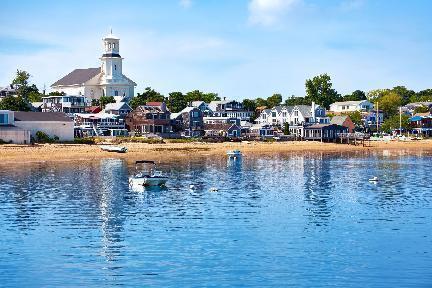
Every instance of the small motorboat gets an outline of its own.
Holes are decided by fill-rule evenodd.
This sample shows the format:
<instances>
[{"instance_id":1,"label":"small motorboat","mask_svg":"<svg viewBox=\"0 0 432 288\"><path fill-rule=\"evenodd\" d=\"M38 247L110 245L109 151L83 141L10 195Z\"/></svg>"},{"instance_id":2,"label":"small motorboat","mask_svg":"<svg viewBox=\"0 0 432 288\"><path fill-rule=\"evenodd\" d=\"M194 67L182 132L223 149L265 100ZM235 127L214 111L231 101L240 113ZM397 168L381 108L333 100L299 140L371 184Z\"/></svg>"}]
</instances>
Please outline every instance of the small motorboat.
<instances>
[{"instance_id":1,"label":"small motorboat","mask_svg":"<svg viewBox=\"0 0 432 288\"><path fill-rule=\"evenodd\" d=\"M240 158L242 155L241 151L237 150L229 150L231 151L227 151L227 156L230 158L236 159L234 158Z\"/></svg>"},{"instance_id":2,"label":"small motorboat","mask_svg":"<svg viewBox=\"0 0 432 288\"><path fill-rule=\"evenodd\" d=\"M378 177L375 176L371 178L370 177L369 182L378 182Z\"/></svg>"},{"instance_id":3,"label":"small motorboat","mask_svg":"<svg viewBox=\"0 0 432 288\"><path fill-rule=\"evenodd\" d=\"M137 173L133 176L129 177L129 182L130 186L164 186L168 180L168 177L163 175L162 172L156 169L156 163L153 161L141 160L135 162L136 168ZM151 167L147 169L143 169L143 164L151 165Z\"/></svg>"},{"instance_id":4,"label":"small motorboat","mask_svg":"<svg viewBox=\"0 0 432 288\"><path fill-rule=\"evenodd\" d=\"M125 153L127 152L127 148L122 146L123 147L117 146L106 145L102 145L100 146L101 150L109 152Z\"/></svg>"}]
</instances>

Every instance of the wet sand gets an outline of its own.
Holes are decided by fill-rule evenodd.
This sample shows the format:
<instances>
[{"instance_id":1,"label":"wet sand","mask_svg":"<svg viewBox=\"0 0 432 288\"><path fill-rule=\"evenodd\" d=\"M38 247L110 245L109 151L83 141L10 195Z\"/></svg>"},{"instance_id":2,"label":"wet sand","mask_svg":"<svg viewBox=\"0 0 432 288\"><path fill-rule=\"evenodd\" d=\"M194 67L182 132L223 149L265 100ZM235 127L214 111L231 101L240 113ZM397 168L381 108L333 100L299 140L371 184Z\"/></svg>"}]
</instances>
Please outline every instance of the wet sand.
<instances>
[{"instance_id":1,"label":"wet sand","mask_svg":"<svg viewBox=\"0 0 432 288\"><path fill-rule=\"evenodd\" d=\"M385 142L373 142L367 143L366 147L343 144L313 142L309 141L301 142L279 142L267 143L263 142L215 143L202 143L198 142L188 143L174 143L158 144L136 143L125 143L120 145L128 148L128 152L123 154L110 152L101 151L99 145L71 144L43 144L31 146L25 145L14 145L12 144L0 145L0 163L15 162L66 161L73 161L94 160L106 158L116 158L125 159L131 162L138 159L154 160L167 162L172 161L179 161L194 158L203 158L219 156L225 156L227 150L239 149L245 156L302 153L315 153L320 152L326 154L352 152L361 153L376 152L412 154L424 153L432 154L432 140L422 140L420 141L411 141L401 142L397 141Z\"/></svg>"}]
</instances>

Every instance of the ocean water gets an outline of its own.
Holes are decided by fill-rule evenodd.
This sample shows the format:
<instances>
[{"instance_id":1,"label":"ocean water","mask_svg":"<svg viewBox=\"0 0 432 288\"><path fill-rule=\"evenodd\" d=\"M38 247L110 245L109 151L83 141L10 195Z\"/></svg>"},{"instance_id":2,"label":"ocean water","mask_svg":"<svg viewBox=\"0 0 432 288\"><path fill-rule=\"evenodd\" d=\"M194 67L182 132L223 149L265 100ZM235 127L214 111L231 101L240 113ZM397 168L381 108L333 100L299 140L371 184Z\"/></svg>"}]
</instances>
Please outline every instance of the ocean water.
<instances>
[{"instance_id":1,"label":"ocean water","mask_svg":"<svg viewBox=\"0 0 432 288\"><path fill-rule=\"evenodd\" d=\"M130 189L127 178L135 168L119 158L77 163L0 163L0 287L147 287L151 286L174 287L330 287L432 287L432 157L428 155L386 154L296 154L260 156L246 155L241 160L231 161L221 157L160 164L160 168L171 177L166 189ZM374 176L380 178L376 184L367 180ZM210 187L218 187L218 192L209 192ZM190 184L195 185L195 190L188 189Z\"/></svg>"}]
</instances>

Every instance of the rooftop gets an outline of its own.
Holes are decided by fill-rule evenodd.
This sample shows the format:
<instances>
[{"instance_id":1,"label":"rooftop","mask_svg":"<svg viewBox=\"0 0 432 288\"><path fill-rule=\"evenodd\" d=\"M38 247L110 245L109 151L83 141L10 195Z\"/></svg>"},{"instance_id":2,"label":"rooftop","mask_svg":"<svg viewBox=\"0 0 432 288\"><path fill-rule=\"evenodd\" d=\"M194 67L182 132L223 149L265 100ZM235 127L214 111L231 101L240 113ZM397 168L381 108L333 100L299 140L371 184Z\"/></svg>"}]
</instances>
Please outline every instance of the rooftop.
<instances>
[{"instance_id":1,"label":"rooftop","mask_svg":"<svg viewBox=\"0 0 432 288\"><path fill-rule=\"evenodd\" d=\"M80 85L86 82L101 73L100 68L89 68L85 69L76 69L51 85L51 87L59 86L76 85Z\"/></svg>"},{"instance_id":2,"label":"rooftop","mask_svg":"<svg viewBox=\"0 0 432 288\"><path fill-rule=\"evenodd\" d=\"M60 112L29 112L15 111L14 114L15 121L35 121L39 122L40 121L47 122L56 121L69 122L73 122L73 120L64 113Z\"/></svg>"}]
</instances>

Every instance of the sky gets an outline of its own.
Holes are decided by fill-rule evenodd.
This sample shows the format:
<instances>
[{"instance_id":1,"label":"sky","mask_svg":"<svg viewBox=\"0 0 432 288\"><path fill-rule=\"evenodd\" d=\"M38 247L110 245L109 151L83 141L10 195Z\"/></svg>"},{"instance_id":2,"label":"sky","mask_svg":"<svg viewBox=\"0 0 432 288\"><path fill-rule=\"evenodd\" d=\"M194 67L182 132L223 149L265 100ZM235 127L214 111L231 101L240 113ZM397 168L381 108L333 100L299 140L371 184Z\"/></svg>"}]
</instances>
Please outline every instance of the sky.
<instances>
[{"instance_id":1,"label":"sky","mask_svg":"<svg viewBox=\"0 0 432 288\"><path fill-rule=\"evenodd\" d=\"M330 74L335 89L343 95L358 89L366 91L403 85L417 91L432 87L432 26L429 21L432 10L432 1L422 0L219 0L109 1L53 1L3 0L0 22L0 86L6 86L12 80L17 69L29 71L32 81L41 89L50 85L76 68L99 67L102 50L102 39L112 27L114 34L120 38L120 53L123 58L123 73L137 83L136 92L142 92L147 85L166 95L173 91L185 92L197 89L206 92L214 92L229 99L267 97L280 92L285 99L292 95L301 96L305 94L305 80L323 73Z\"/></svg>"}]
</instances>

